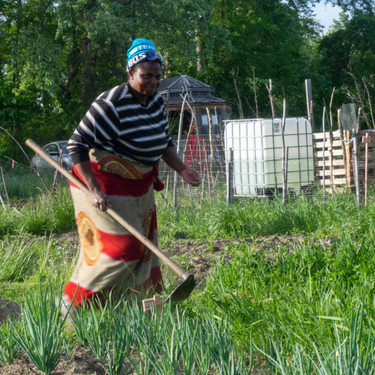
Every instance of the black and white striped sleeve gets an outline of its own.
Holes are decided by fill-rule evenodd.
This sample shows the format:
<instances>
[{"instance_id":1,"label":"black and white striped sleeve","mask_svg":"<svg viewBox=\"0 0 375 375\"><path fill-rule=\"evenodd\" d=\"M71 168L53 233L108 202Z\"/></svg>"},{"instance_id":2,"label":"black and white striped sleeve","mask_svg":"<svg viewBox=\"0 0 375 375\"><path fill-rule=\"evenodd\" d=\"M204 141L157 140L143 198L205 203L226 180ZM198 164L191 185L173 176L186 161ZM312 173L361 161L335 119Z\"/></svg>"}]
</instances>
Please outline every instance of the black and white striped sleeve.
<instances>
[{"instance_id":1,"label":"black and white striped sleeve","mask_svg":"<svg viewBox=\"0 0 375 375\"><path fill-rule=\"evenodd\" d=\"M77 164L83 161L89 160L89 149L93 148L97 145L99 146L105 143L109 144L111 140L116 137L116 130L119 126L119 118L117 112L114 107L112 102L106 99L100 97L94 101L84 117L75 130L68 143L67 148L74 164Z\"/></svg>"},{"instance_id":2,"label":"black and white striped sleeve","mask_svg":"<svg viewBox=\"0 0 375 375\"><path fill-rule=\"evenodd\" d=\"M170 134L169 125L168 116L166 111L164 107L164 113L166 119L165 132L167 139L168 144L167 147L175 147L175 145L172 138ZM164 106L164 102L163 105Z\"/></svg>"}]
</instances>

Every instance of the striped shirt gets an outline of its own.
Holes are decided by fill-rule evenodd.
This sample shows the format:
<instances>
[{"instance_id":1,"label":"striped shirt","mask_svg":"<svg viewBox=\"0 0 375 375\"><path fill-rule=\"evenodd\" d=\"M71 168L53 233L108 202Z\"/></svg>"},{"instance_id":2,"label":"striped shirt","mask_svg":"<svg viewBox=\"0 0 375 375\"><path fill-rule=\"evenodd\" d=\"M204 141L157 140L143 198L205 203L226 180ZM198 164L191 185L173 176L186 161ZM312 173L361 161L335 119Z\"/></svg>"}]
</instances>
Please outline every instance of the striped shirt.
<instances>
[{"instance_id":1,"label":"striped shirt","mask_svg":"<svg viewBox=\"0 0 375 375\"><path fill-rule=\"evenodd\" d=\"M92 148L106 150L116 155L151 166L157 164L167 147L174 146L169 130L168 119L164 106L164 102L160 94L156 92L148 98L148 104L143 107L132 95L128 83L123 84L101 94L92 104L85 116L75 130L68 143L67 148L74 164L89 160L88 150Z\"/></svg>"}]
</instances>

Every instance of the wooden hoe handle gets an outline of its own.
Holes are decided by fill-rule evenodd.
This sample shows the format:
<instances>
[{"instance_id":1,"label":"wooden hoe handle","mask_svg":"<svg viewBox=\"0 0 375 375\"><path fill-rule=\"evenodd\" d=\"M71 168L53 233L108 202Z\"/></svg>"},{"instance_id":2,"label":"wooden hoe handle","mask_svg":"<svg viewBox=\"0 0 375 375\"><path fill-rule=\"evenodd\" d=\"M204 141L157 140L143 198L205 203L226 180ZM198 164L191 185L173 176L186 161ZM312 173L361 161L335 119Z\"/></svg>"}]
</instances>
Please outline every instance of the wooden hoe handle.
<instances>
[{"instance_id":1,"label":"wooden hoe handle","mask_svg":"<svg viewBox=\"0 0 375 375\"><path fill-rule=\"evenodd\" d=\"M190 273L182 268L161 251L158 247L131 225L126 221L115 211L111 208L107 208L106 212L116 220L123 226L140 241L152 251L156 255L161 259L180 277L185 280L189 277ZM26 145L29 147L42 157L50 164L69 180L77 186L89 196L89 191L87 187L79 180L75 177L58 163L38 145L31 139L26 140Z\"/></svg>"}]
</instances>

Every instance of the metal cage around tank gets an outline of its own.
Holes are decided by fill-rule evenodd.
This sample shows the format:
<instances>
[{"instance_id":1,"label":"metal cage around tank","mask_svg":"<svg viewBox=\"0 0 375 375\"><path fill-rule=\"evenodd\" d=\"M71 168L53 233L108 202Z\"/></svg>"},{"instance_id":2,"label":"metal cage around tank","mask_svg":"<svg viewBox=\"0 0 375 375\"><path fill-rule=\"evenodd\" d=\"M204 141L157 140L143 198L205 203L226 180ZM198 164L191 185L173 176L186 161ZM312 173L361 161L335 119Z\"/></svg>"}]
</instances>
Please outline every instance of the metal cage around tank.
<instances>
[{"instance_id":1,"label":"metal cage around tank","mask_svg":"<svg viewBox=\"0 0 375 375\"><path fill-rule=\"evenodd\" d=\"M227 173L228 189L231 189L234 197L270 197L282 192L283 186L282 147L282 119L277 117L272 119L246 119L225 121L224 130L225 155L227 163ZM313 141L311 124L306 117L296 117L294 118L286 118L284 132L287 189L289 194L305 194L313 187L314 181Z\"/></svg>"}]
</instances>

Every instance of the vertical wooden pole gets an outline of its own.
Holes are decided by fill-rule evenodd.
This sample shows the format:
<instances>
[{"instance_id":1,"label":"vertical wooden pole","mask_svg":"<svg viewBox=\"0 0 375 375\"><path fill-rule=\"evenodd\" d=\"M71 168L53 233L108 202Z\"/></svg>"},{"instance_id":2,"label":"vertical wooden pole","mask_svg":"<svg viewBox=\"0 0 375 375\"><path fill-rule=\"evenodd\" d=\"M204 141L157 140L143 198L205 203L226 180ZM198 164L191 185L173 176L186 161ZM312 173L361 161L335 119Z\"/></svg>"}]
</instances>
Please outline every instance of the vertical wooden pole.
<instances>
[{"instance_id":1,"label":"vertical wooden pole","mask_svg":"<svg viewBox=\"0 0 375 375\"><path fill-rule=\"evenodd\" d=\"M315 131L315 128L313 122L312 115L313 117L313 101L311 101L310 104L310 109L309 116L308 116L312 129L312 133L316 132Z\"/></svg>"},{"instance_id":2,"label":"vertical wooden pole","mask_svg":"<svg viewBox=\"0 0 375 375\"><path fill-rule=\"evenodd\" d=\"M202 185L201 199L204 200L205 194L205 165L203 168L202 178L202 182L201 187Z\"/></svg>"},{"instance_id":3,"label":"vertical wooden pole","mask_svg":"<svg viewBox=\"0 0 375 375\"><path fill-rule=\"evenodd\" d=\"M233 200L233 149L229 148L228 152L227 171L227 177L226 175L227 183L227 198L228 204L232 204Z\"/></svg>"},{"instance_id":4,"label":"vertical wooden pole","mask_svg":"<svg viewBox=\"0 0 375 375\"><path fill-rule=\"evenodd\" d=\"M332 107L333 99L335 91L335 86L332 91L330 102L329 113L330 122L329 139L329 153L330 169L330 173L331 193L333 196L334 192L334 185L333 164L333 118Z\"/></svg>"},{"instance_id":5,"label":"vertical wooden pole","mask_svg":"<svg viewBox=\"0 0 375 375\"><path fill-rule=\"evenodd\" d=\"M315 132L314 123L313 109L312 98L312 90L311 79L306 79L305 82L306 97L307 109L307 114L310 118L311 125L312 127L312 131Z\"/></svg>"},{"instance_id":6,"label":"vertical wooden pole","mask_svg":"<svg viewBox=\"0 0 375 375\"><path fill-rule=\"evenodd\" d=\"M347 171L346 158L345 144L344 133L341 123L341 109L338 109L337 119L337 123L339 131L339 133L341 144L342 153L344 166L345 172ZM347 174L345 173L346 186L348 186Z\"/></svg>"},{"instance_id":7,"label":"vertical wooden pole","mask_svg":"<svg viewBox=\"0 0 375 375\"><path fill-rule=\"evenodd\" d=\"M266 86L267 90L268 90L270 102L271 107L272 117L273 119L275 116L275 110L274 101L273 90L272 79L269 79L269 85L268 87L266 83Z\"/></svg>"},{"instance_id":8,"label":"vertical wooden pole","mask_svg":"<svg viewBox=\"0 0 375 375\"><path fill-rule=\"evenodd\" d=\"M177 148L177 153L179 153L180 149L180 144L182 129L183 120L185 103L187 98L188 93L186 93L183 98L183 102L181 108L179 123L178 133ZM177 186L178 178L176 170L174 173L173 192L173 205L176 210L177 207Z\"/></svg>"},{"instance_id":9,"label":"vertical wooden pole","mask_svg":"<svg viewBox=\"0 0 375 375\"><path fill-rule=\"evenodd\" d=\"M352 147L351 136L351 132L352 131L349 130L345 131L345 144L346 156L347 172L346 170L348 186L351 192L352 188L352 175L351 171L352 157L352 151L351 153Z\"/></svg>"},{"instance_id":10,"label":"vertical wooden pole","mask_svg":"<svg viewBox=\"0 0 375 375\"><path fill-rule=\"evenodd\" d=\"M282 153L282 168L283 188L283 204L285 209L286 203L286 196L287 192L286 179L285 170L286 172L286 160L285 139L284 135L285 133L286 113L286 100L284 97L283 102L283 115L281 127L281 133Z\"/></svg>"},{"instance_id":11,"label":"vertical wooden pole","mask_svg":"<svg viewBox=\"0 0 375 375\"><path fill-rule=\"evenodd\" d=\"M326 164L325 159L325 145L326 141L325 122L325 117L326 107L323 107L322 127L323 135L323 153L322 151L323 159L323 206L325 203L326 190L325 177Z\"/></svg>"},{"instance_id":12,"label":"vertical wooden pole","mask_svg":"<svg viewBox=\"0 0 375 375\"><path fill-rule=\"evenodd\" d=\"M360 191L359 178L358 157L358 139L360 120L361 116L362 108L359 108L358 113L357 123L355 125L353 132L353 138L354 158L354 171L355 187L357 199L357 203L360 204L361 199L360 198Z\"/></svg>"},{"instance_id":13,"label":"vertical wooden pole","mask_svg":"<svg viewBox=\"0 0 375 375\"><path fill-rule=\"evenodd\" d=\"M333 99L335 91L335 87L334 87L331 95L330 102L329 112L330 124L330 128L332 132L333 129L333 118L332 107Z\"/></svg>"},{"instance_id":14,"label":"vertical wooden pole","mask_svg":"<svg viewBox=\"0 0 375 375\"><path fill-rule=\"evenodd\" d=\"M166 202L168 199L169 185L170 173L167 173L166 189Z\"/></svg>"},{"instance_id":15,"label":"vertical wooden pole","mask_svg":"<svg viewBox=\"0 0 375 375\"><path fill-rule=\"evenodd\" d=\"M355 188L357 200L357 203L360 204L360 193L359 178L358 159L358 141L357 134L356 134L354 135L353 136L353 140L354 160L354 170Z\"/></svg>"},{"instance_id":16,"label":"vertical wooden pole","mask_svg":"<svg viewBox=\"0 0 375 375\"><path fill-rule=\"evenodd\" d=\"M210 171L211 183L212 189L212 193L214 193L215 187L215 183L213 173L213 169L214 149L213 145L212 128L212 121L209 110L206 106L207 117L208 115L209 130L209 134L210 152L211 156L209 165Z\"/></svg>"},{"instance_id":17,"label":"vertical wooden pole","mask_svg":"<svg viewBox=\"0 0 375 375\"><path fill-rule=\"evenodd\" d=\"M221 138L220 142L222 145L222 149L221 151L217 141L215 139L214 144L215 152L217 156L217 158L219 165L221 171L224 176L225 172L225 166L224 166L222 161L224 158L222 157L223 155L224 146L223 137L222 125L220 123L219 125L219 120L217 112L216 105L214 109L215 112L216 120L220 130L220 138Z\"/></svg>"},{"instance_id":18,"label":"vertical wooden pole","mask_svg":"<svg viewBox=\"0 0 375 375\"><path fill-rule=\"evenodd\" d=\"M331 191L332 196L334 193L334 184L333 165L333 135L332 130L333 129L329 130L329 153L330 171L330 175Z\"/></svg>"},{"instance_id":19,"label":"vertical wooden pole","mask_svg":"<svg viewBox=\"0 0 375 375\"><path fill-rule=\"evenodd\" d=\"M205 166L204 170L207 178L208 194L210 198L211 196L211 183L209 173L208 153L207 150L206 141L205 143L204 141L203 145L204 157L205 162ZM203 185L203 180L202 183Z\"/></svg>"},{"instance_id":20,"label":"vertical wooden pole","mask_svg":"<svg viewBox=\"0 0 375 375\"><path fill-rule=\"evenodd\" d=\"M288 170L289 154L289 148L287 145L286 149L285 166L285 190L288 191Z\"/></svg>"},{"instance_id":21,"label":"vertical wooden pole","mask_svg":"<svg viewBox=\"0 0 375 375\"><path fill-rule=\"evenodd\" d=\"M189 129L186 138L186 142L185 147L183 151L183 155L182 159L185 164L186 157L186 154L188 149L188 147L192 155L192 152L191 147L189 148L189 140L192 132L193 126L194 117L192 113L192 117L189 125Z\"/></svg>"},{"instance_id":22,"label":"vertical wooden pole","mask_svg":"<svg viewBox=\"0 0 375 375\"><path fill-rule=\"evenodd\" d=\"M6 209L6 207L2 197L0 193L0 201L3 206L4 209Z\"/></svg>"},{"instance_id":23,"label":"vertical wooden pole","mask_svg":"<svg viewBox=\"0 0 375 375\"><path fill-rule=\"evenodd\" d=\"M4 187L4 189L7 201L9 204L9 196L7 190L5 179L3 171L3 169L4 168L0 167L1 171L2 179Z\"/></svg>"},{"instance_id":24,"label":"vertical wooden pole","mask_svg":"<svg viewBox=\"0 0 375 375\"><path fill-rule=\"evenodd\" d=\"M156 310L159 314L161 312L161 308L162 300L160 295L158 294L153 296L155 308L155 312Z\"/></svg>"}]
</instances>

